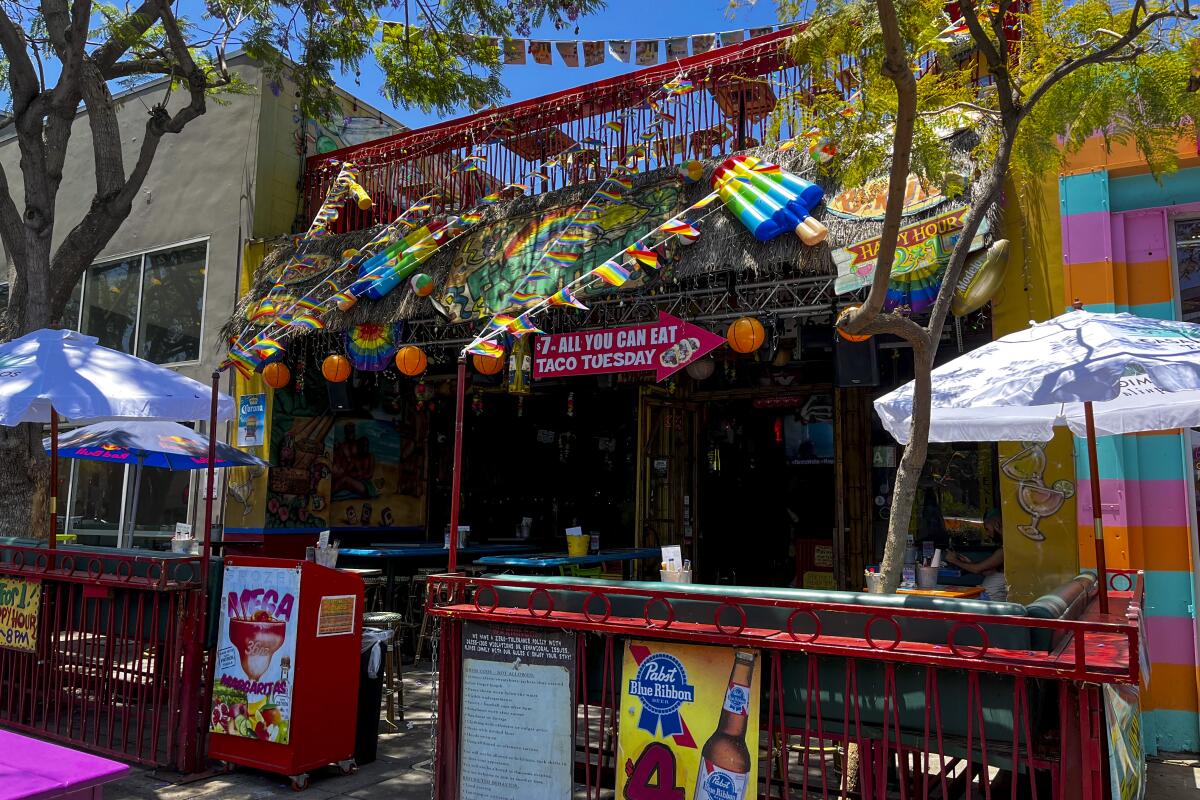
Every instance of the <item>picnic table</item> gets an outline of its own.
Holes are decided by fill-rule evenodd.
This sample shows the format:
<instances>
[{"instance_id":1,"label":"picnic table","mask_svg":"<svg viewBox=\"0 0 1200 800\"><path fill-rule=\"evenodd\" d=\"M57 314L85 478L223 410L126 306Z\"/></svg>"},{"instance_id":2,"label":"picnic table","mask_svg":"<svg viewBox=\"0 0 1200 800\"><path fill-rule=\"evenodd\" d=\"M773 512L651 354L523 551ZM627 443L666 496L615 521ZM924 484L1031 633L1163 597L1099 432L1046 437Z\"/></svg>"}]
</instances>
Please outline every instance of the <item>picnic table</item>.
<instances>
[{"instance_id":1,"label":"picnic table","mask_svg":"<svg viewBox=\"0 0 1200 800\"><path fill-rule=\"evenodd\" d=\"M374 545L369 547L342 547L339 552L339 559L348 558L359 564L382 564L385 577L385 593L384 606L387 611L396 611L395 585L400 565L407 564L414 570L422 563L445 562L449 553L447 548L435 544L414 543L404 544ZM457 548L460 559L492 555L526 553L535 549L527 545L509 544L480 544Z\"/></svg>"},{"instance_id":2,"label":"picnic table","mask_svg":"<svg viewBox=\"0 0 1200 800\"><path fill-rule=\"evenodd\" d=\"M624 577L628 578L628 567L633 562L644 559L661 559L661 550L657 548L617 548L581 556L574 556L558 553L548 553L529 555L491 555L478 559L475 563L481 566L536 570L557 570L562 574L575 574L579 568L597 566L608 563L622 562Z\"/></svg>"},{"instance_id":3,"label":"picnic table","mask_svg":"<svg viewBox=\"0 0 1200 800\"><path fill-rule=\"evenodd\" d=\"M130 768L123 764L0 729L0 800L48 800L52 798L64 798L68 800L100 800L103 796L103 784L124 776Z\"/></svg>"}]
</instances>

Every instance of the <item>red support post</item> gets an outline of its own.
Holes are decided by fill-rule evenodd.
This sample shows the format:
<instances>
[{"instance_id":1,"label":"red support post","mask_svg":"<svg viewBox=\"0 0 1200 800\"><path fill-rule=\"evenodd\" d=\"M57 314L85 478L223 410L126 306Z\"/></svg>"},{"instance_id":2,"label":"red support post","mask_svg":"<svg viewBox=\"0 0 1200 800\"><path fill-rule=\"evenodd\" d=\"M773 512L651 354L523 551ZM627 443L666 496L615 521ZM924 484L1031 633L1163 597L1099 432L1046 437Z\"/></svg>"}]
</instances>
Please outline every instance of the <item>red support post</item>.
<instances>
[{"instance_id":1,"label":"red support post","mask_svg":"<svg viewBox=\"0 0 1200 800\"><path fill-rule=\"evenodd\" d=\"M1100 614L1109 614L1108 591L1108 583L1104 543L1099 470L1093 407L1091 402L1084 402L1085 413L1092 507L1094 538L1099 594L1098 594Z\"/></svg>"},{"instance_id":2,"label":"red support post","mask_svg":"<svg viewBox=\"0 0 1200 800\"><path fill-rule=\"evenodd\" d=\"M462 446L464 423L464 411L467 376L465 354L460 354L457 373L454 449L453 471L452 476L448 571L453 574L457 568L458 529L461 507Z\"/></svg>"},{"instance_id":3,"label":"red support post","mask_svg":"<svg viewBox=\"0 0 1200 800\"><path fill-rule=\"evenodd\" d=\"M51 443L50 490L49 549L56 549L57 533L57 516L58 448L58 415L55 409L51 405L50 416L50 439Z\"/></svg>"}]
</instances>

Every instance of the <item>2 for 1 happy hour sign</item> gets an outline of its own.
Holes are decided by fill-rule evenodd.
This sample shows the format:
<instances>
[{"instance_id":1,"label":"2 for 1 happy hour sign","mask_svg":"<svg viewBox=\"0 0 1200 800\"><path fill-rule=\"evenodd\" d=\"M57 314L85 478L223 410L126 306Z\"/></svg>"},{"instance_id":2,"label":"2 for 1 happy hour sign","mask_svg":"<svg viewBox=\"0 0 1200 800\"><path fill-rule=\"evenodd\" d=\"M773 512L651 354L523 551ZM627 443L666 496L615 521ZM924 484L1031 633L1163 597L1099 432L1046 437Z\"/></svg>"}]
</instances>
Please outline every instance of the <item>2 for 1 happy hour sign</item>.
<instances>
[{"instance_id":1,"label":"2 for 1 happy hour sign","mask_svg":"<svg viewBox=\"0 0 1200 800\"><path fill-rule=\"evenodd\" d=\"M655 323L610 329L540 336L535 344L534 377L538 379L634 371L654 370L658 382L724 343L723 338L700 327L661 312Z\"/></svg>"}]
</instances>

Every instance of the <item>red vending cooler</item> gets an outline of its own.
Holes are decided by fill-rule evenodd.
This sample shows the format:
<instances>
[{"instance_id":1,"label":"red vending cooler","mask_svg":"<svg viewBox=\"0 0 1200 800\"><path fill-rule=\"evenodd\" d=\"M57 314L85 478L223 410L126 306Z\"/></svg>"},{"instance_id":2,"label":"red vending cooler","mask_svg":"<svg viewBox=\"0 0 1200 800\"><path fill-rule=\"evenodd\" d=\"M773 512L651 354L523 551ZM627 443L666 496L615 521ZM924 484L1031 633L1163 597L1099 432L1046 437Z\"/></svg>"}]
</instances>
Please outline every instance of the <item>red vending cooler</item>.
<instances>
[{"instance_id":1,"label":"red vending cooler","mask_svg":"<svg viewBox=\"0 0 1200 800\"><path fill-rule=\"evenodd\" d=\"M212 757L226 762L290 776L294 790L307 787L309 770L336 763L346 774L353 771L362 623L363 585L360 577L309 562L230 555L224 563L220 628L216 649L209 750Z\"/></svg>"}]
</instances>

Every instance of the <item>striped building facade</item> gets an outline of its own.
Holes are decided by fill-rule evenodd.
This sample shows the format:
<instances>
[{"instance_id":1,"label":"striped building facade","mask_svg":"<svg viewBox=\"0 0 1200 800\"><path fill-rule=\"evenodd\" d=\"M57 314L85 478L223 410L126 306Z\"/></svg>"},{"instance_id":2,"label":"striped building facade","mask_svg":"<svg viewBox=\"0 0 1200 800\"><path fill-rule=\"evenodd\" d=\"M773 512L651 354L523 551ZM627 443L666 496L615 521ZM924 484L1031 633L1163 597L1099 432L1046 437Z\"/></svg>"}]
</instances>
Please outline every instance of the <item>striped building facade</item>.
<instances>
[{"instance_id":1,"label":"striped building facade","mask_svg":"<svg viewBox=\"0 0 1200 800\"><path fill-rule=\"evenodd\" d=\"M1196 609L1198 567L1195 480L1190 431L1169 432L1102 438L1098 446L1107 565L1146 571L1146 634L1151 673L1142 698L1148 749L1171 752L1200 752L1200 653ZM1141 160L1120 147L1109 154L1097 145L1080 154L1059 180L1059 208L1062 240L1063 310L1078 298L1090 311L1125 312L1161 319L1181 319L1175 231L1180 220L1200 217L1200 167L1195 138L1181 144L1182 168L1156 180ZM1095 567L1089 471L1084 441L1075 440L1079 565L1084 568Z\"/></svg>"}]
</instances>

